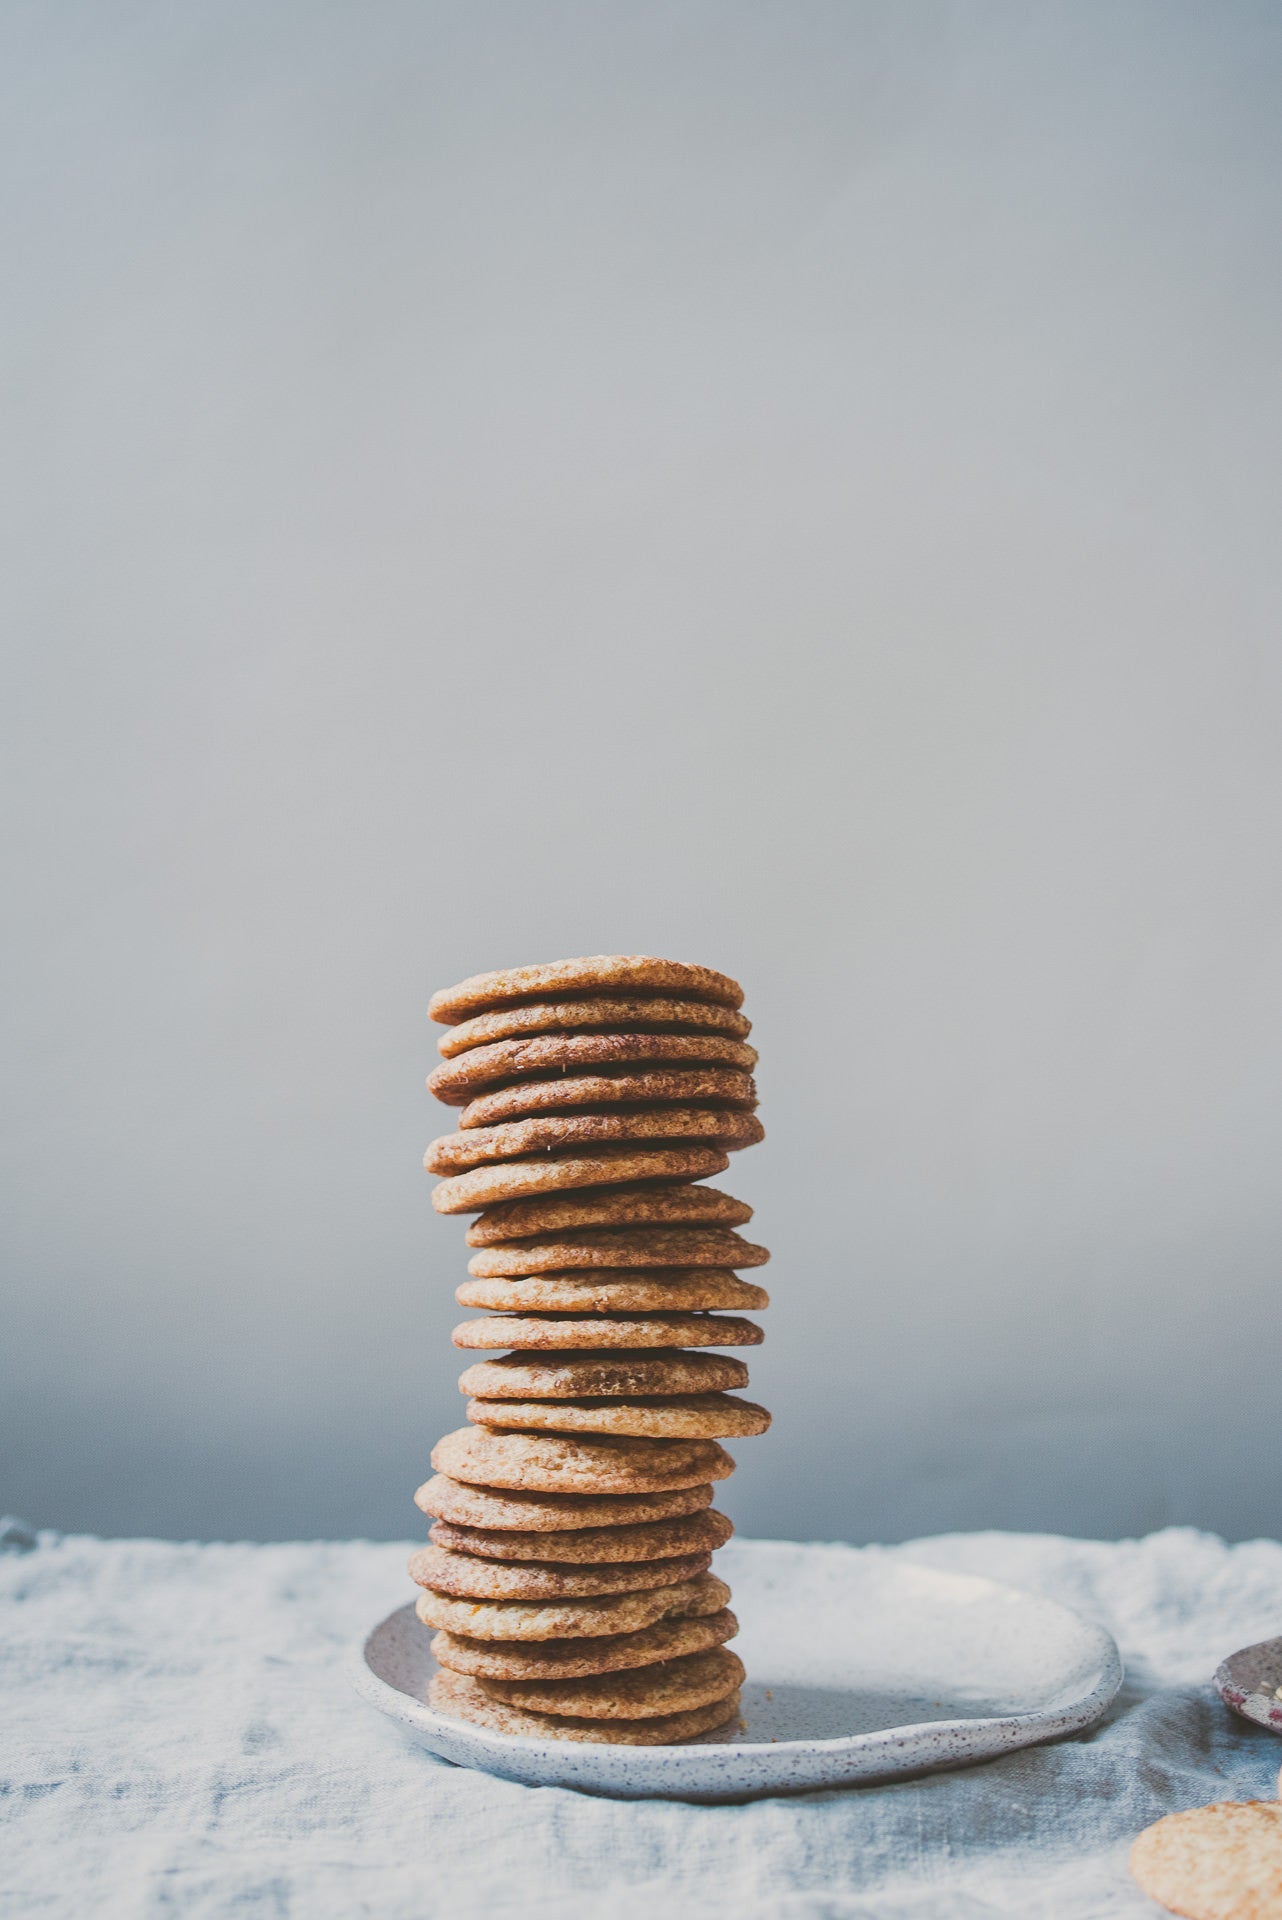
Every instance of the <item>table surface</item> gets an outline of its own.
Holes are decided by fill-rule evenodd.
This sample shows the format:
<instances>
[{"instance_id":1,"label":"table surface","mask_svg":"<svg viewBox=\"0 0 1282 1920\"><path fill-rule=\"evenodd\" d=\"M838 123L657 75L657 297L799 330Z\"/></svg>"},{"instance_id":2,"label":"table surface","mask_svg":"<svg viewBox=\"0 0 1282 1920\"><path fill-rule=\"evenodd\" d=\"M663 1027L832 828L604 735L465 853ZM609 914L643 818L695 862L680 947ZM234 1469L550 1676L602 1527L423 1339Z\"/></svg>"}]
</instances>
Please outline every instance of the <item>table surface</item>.
<instances>
[{"instance_id":1,"label":"table surface","mask_svg":"<svg viewBox=\"0 0 1282 1920\"><path fill-rule=\"evenodd\" d=\"M1130 1838L1164 1812L1217 1800L1275 1796L1282 1741L1228 1714L1209 1685L1216 1664L1232 1648L1282 1632L1282 1544L1264 1540L1235 1546L1185 1528L1108 1544L999 1533L941 1537L874 1551L1005 1580L1052 1595L1103 1622L1118 1640L1129 1673L1113 1710L1091 1734L966 1770L891 1785L718 1807L610 1800L504 1782L436 1761L352 1693L345 1669L361 1633L411 1593L404 1570L409 1543L203 1545L42 1535L33 1551L0 1554L0 1913L7 1915L204 1916L520 1916L533 1920L656 1920L702 1915L808 1920L1041 1919L1156 1914L1125 1873Z\"/></svg>"}]
</instances>

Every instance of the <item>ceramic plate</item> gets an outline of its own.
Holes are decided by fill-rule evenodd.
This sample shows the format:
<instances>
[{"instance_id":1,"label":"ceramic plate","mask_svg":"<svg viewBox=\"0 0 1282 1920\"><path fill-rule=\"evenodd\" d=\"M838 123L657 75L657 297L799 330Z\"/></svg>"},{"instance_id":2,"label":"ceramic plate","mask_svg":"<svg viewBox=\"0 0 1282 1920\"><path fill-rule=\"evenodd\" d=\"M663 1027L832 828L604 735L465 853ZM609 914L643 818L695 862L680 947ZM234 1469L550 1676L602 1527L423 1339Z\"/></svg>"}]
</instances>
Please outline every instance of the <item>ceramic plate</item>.
<instances>
[{"instance_id":1,"label":"ceramic plate","mask_svg":"<svg viewBox=\"0 0 1282 1920\"><path fill-rule=\"evenodd\" d=\"M740 1728L674 1747L613 1747L501 1735L442 1715L425 1705L431 1673L430 1637L407 1603L368 1635L355 1673L358 1690L439 1757L519 1781L629 1797L663 1796L713 1801L885 1780L903 1774L963 1765L1083 1729L1102 1717L1122 1681L1117 1646L1101 1627L1048 1599L982 1578L921 1567L878 1550L735 1541L718 1553L716 1571L730 1583L742 1632L733 1644L748 1669Z\"/></svg>"}]
</instances>

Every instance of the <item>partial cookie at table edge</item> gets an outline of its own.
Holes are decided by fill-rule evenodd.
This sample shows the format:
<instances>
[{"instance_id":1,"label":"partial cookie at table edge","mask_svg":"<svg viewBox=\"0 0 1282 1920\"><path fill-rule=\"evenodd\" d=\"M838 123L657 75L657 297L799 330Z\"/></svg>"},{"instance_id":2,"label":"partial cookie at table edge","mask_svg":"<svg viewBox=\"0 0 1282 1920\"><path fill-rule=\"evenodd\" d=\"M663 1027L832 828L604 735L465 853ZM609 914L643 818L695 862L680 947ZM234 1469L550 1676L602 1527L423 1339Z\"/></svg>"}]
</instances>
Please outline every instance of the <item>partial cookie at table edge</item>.
<instances>
[{"instance_id":1,"label":"partial cookie at table edge","mask_svg":"<svg viewBox=\"0 0 1282 1920\"><path fill-rule=\"evenodd\" d=\"M1221 1802L1169 1814L1142 1831L1129 1850L1128 1865L1137 1884L1152 1899L1189 1920L1271 1920L1282 1911L1282 1808L1277 1801Z\"/></svg>"}]
</instances>

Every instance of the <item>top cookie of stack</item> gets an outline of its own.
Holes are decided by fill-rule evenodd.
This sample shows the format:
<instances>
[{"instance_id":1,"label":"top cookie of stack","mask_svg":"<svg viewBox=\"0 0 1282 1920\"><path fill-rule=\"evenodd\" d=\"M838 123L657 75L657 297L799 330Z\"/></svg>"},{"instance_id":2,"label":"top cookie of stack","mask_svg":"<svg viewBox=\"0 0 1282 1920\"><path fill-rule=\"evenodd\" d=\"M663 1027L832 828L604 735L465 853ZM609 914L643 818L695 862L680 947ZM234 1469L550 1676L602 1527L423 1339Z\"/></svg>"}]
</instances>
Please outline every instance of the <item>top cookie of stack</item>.
<instances>
[{"instance_id":1,"label":"top cookie of stack","mask_svg":"<svg viewBox=\"0 0 1282 1920\"><path fill-rule=\"evenodd\" d=\"M461 1111L458 1130L429 1147L426 1168L443 1176L432 1197L439 1211L479 1213L466 1236L474 1251L458 1300L484 1315L455 1329L455 1344L468 1349L514 1348L463 1373L471 1427L445 1437L432 1457L438 1474L415 1498L437 1521L410 1569L423 1588L419 1616L438 1628L432 1700L444 1711L506 1731L585 1740L667 1743L722 1725L737 1713L741 1663L722 1644L737 1631L725 1587L708 1573L711 1551L730 1535L730 1523L710 1509L713 1482L734 1469L717 1440L766 1430L766 1411L725 1391L748 1384L742 1361L707 1349L757 1345L761 1329L727 1310L766 1306L767 1294L735 1273L769 1257L737 1233L752 1209L697 1181L728 1166L728 1153L762 1138L740 987L713 970L641 956L603 956L478 976L434 996L429 1013L449 1027L429 1088Z\"/></svg>"}]
</instances>

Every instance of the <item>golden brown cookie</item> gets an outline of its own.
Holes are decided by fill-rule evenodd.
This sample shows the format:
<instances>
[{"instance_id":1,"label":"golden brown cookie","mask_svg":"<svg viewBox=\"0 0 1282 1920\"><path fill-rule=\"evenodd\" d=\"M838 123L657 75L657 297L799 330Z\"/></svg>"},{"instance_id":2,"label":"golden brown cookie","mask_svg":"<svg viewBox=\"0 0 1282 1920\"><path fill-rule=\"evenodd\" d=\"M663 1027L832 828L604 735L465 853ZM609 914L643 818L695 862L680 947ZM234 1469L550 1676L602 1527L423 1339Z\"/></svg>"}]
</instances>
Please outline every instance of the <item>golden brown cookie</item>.
<instances>
[{"instance_id":1,"label":"golden brown cookie","mask_svg":"<svg viewBox=\"0 0 1282 1920\"><path fill-rule=\"evenodd\" d=\"M758 1105L755 1083L749 1074L728 1068L715 1067L621 1074L581 1074L545 1080L520 1081L479 1094L463 1107L458 1124L463 1131L543 1114L561 1113L577 1109L599 1109L630 1104L650 1105L680 1103L696 1107L723 1105L750 1110Z\"/></svg>"},{"instance_id":2,"label":"golden brown cookie","mask_svg":"<svg viewBox=\"0 0 1282 1920\"><path fill-rule=\"evenodd\" d=\"M764 1129L753 1114L736 1109L661 1107L620 1112L545 1116L442 1136L430 1144L423 1162L427 1171L447 1175L465 1172L494 1161L519 1160L527 1156L588 1150L605 1145L694 1142L733 1151L763 1139Z\"/></svg>"},{"instance_id":3,"label":"golden brown cookie","mask_svg":"<svg viewBox=\"0 0 1282 1920\"><path fill-rule=\"evenodd\" d=\"M557 1602L479 1601L454 1598L428 1590L419 1594L414 1611L424 1624L466 1637L501 1642L523 1642L585 1637L595 1639L638 1631L664 1620L716 1614L725 1608L731 1594L726 1584L708 1573L677 1585L587 1599L565 1599Z\"/></svg>"},{"instance_id":4,"label":"golden brown cookie","mask_svg":"<svg viewBox=\"0 0 1282 1920\"><path fill-rule=\"evenodd\" d=\"M462 1528L528 1532L534 1535L651 1523L697 1513L711 1506L715 1490L710 1482L666 1491L629 1495L546 1494L518 1489L500 1491L471 1485L437 1474L417 1490L413 1499L421 1511Z\"/></svg>"},{"instance_id":5,"label":"golden brown cookie","mask_svg":"<svg viewBox=\"0 0 1282 1920\"><path fill-rule=\"evenodd\" d=\"M565 1315L533 1316L502 1315L465 1322L453 1330L453 1343L462 1349L579 1350L755 1346L762 1343L762 1329L754 1323L734 1316L703 1313L676 1314L656 1313L642 1317L596 1316L580 1319Z\"/></svg>"},{"instance_id":6,"label":"golden brown cookie","mask_svg":"<svg viewBox=\"0 0 1282 1920\"><path fill-rule=\"evenodd\" d=\"M574 1680L484 1679L480 1683L491 1697L527 1710L593 1720L640 1720L705 1706L739 1689L745 1676L742 1660L723 1647L659 1662L645 1669L608 1673Z\"/></svg>"},{"instance_id":7,"label":"golden brown cookie","mask_svg":"<svg viewBox=\"0 0 1282 1920\"><path fill-rule=\"evenodd\" d=\"M578 1495L633 1494L681 1489L726 1479L734 1470L734 1460L714 1441L694 1439L675 1446L670 1440L621 1437L579 1438L518 1432L492 1433L471 1425L454 1431L441 1438L430 1455L433 1469L458 1481L483 1487Z\"/></svg>"},{"instance_id":8,"label":"golden brown cookie","mask_svg":"<svg viewBox=\"0 0 1282 1920\"><path fill-rule=\"evenodd\" d=\"M570 1679L598 1673L626 1671L721 1645L738 1634L738 1623L733 1613L724 1608L715 1614L662 1621L633 1633L574 1640L548 1640L540 1642L488 1642L438 1630L431 1643L431 1651L440 1666L482 1678L503 1679Z\"/></svg>"},{"instance_id":9,"label":"golden brown cookie","mask_svg":"<svg viewBox=\"0 0 1282 1920\"><path fill-rule=\"evenodd\" d=\"M673 1270L548 1273L505 1279L471 1279L461 1284L455 1296L460 1305L513 1314L633 1314L676 1310L684 1314L725 1308L762 1310L769 1306L769 1293L723 1268Z\"/></svg>"},{"instance_id":10,"label":"golden brown cookie","mask_svg":"<svg viewBox=\"0 0 1282 1920\"><path fill-rule=\"evenodd\" d=\"M543 1081L569 1075L596 1075L611 1072L718 1066L749 1074L758 1061L755 1048L725 1034L661 1034L631 1032L614 1034L555 1035L507 1041L475 1048L442 1063L427 1077L428 1090L446 1104L463 1105L487 1089L500 1087L517 1080Z\"/></svg>"},{"instance_id":11,"label":"golden brown cookie","mask_svg":"<svg viewBox=\"0 0 1282 1920\"><path fill-rule=\"evenodd\" d=\"M669 1438L693 1436L742 1437L766 1432L772 1417L760 1406L716 1391L672 1397L530 1401L473 1398L466 1404L467 1419L481 1425L519 1431L600 1434Z\"/></svg>"},{"instance_id":12,"label":"golden brown cookie","mask_svg":"<svg viewBox=\"0 0 1282 1920\"><path fill-rule=\"evenodd\" d=\"M641 955L597 955L489 972L467 978L456 985L436 992L429 1003L429 1018L450 1026L477 1014L518 1002L544 1001L576 995L649 995L704 1000L738 1010L743 1000L743 989L730 977L702 966Z\"/></svg>"},{"instance_id":13,"label":"golden brown cookie","mask_svg":"<svg viewBox=\"0 0 1282 1920\"><path fill-rule=\"evenodd\" d=\"M739 1692L697 1709L644 1720L588 1720L533 1713L504 1703L486 1694L483 1683L468 1676L443 1670L433 1676L429 1685L429 1704L439 1713L506 1734L586 1743L648 1746L678 1744L733 1721L738 1715Z\"/></svg>"},{"instance_id":14,"label":"golden brown cookie","mask_svg":"<svg viewBox=\"0 0 1282 1920\"><path fill-rule=\"evenodd\" d=\"M412 1580L436 1592L457 1598L531 1601L648 1590L683 1583L706 1571L711 1560L709 1550L650 1562L615 1562L607 1564L511 1563L485 1559L429 1545L415 1550L408 1564Z\"/></svg>"},{"instance_id":15,"label":"golden brown cookie","mask_svg":"<svg viewBox=\"0 0 1282 1920\"><path fill-rule=\"evenodd\" d=\"M1133 1876L1146 1894L1186 1920L1277 1920L1282 1914L1282 1805L1275 1801L1218 1803L1166 1816L1140 1834L1132 1846L1128 1862Z\"/></svg>"},{"instance_id":16,"label":"golden brown cookie","mask_svg":"<svg viewBox=\"0 0 1282 1920\"><path fill-rule=\"evenodd\" d=\"M613 1562L669 1559L694 1552L715 1551L731 1537L734 1527L725 1515L708 1509L685 1517L639 1525L613 1525L556 1532L501 1530L462 1526L439 1520L430 1528L430 1542L449 1551L505 1561L529 1561L602 1565Z\"/></svg>"},{"instance_id":17,"label":"golden brown cookie","mask_svg":"<svg viewBox=\"0 0 1282 1920\"><path fill-rule=\"evenodd\" d=\"M747 1241L727 1227L697 1227L586 1229L576 1233L542 1236L480 1249L468 1260L468 1272L478 1278L565 1271L571 1269L712 1267L730 1269L751 1268L766 1264L771 1256L766 1248Z\"/></svg>"},{"instance_id":18,"label":"golden brown cookie","mask_svg":"<svg viewBox=\"0 0 1282 1920\"><path fill-rule=\"evenodd\" d=\"M613 1032L640 1029L658 1032L666 1030L722 1033L743 1040L751 1030L751 1023L742 1013L710 1002L657 997L596 997L513 1005L474 1017L448 1029L438 1042L439 1053L448 1059L474 1047L508 1039L563 1032L586 1031Z\"/></svg>"},{"instance_id":19,"label":"golden brown cookie","mask_svg":"<svg viewBox=\"0 0 1282 1920\"><path fill-rule=\"evenodd\" d=\"M724 1170L730 1162L722 1149L700 1146L653 1149L618 1148L585 1155L545 1156L490 1165L440 1181L431 1194L434 1208L444 1215L478 1210L498 1201L552 1192L648 1178L695 1181Z\"/></svg>"},{"instance_id":20,"label":"golden brown cookie","mask_svg":"<svg viewBox=\"0 0 1282 1920\"><path fill-rule=\"evenodd\" d=\"M655 1351L621 1350L547 1356L521 1351L473 1364L460 1375L459 1391L479 1399L524 1401L697 1394L747 1386L749 1369L735 1357L711 1352L662 1349Z\"/></svg>"},{"instance_id":21,"label":"golden brown cookie","mask_svg":"<svg viewBox=\"0 0 1282 1920\"><path fill-rule=\"evenodd\" d=\"M620 1227L632 1225L679 1225L716 1223L731 1227L748 1223L753 1213L751 1206L711 1187L682 1183L678 1184L625 1185L596 1190L582 1190L529 1201L516 1201L486 1209L469 1225L465 1237L468 1246L479 1247L539 1235L551 1235L583 1227Z\"/></svg>"}]
</instances>

